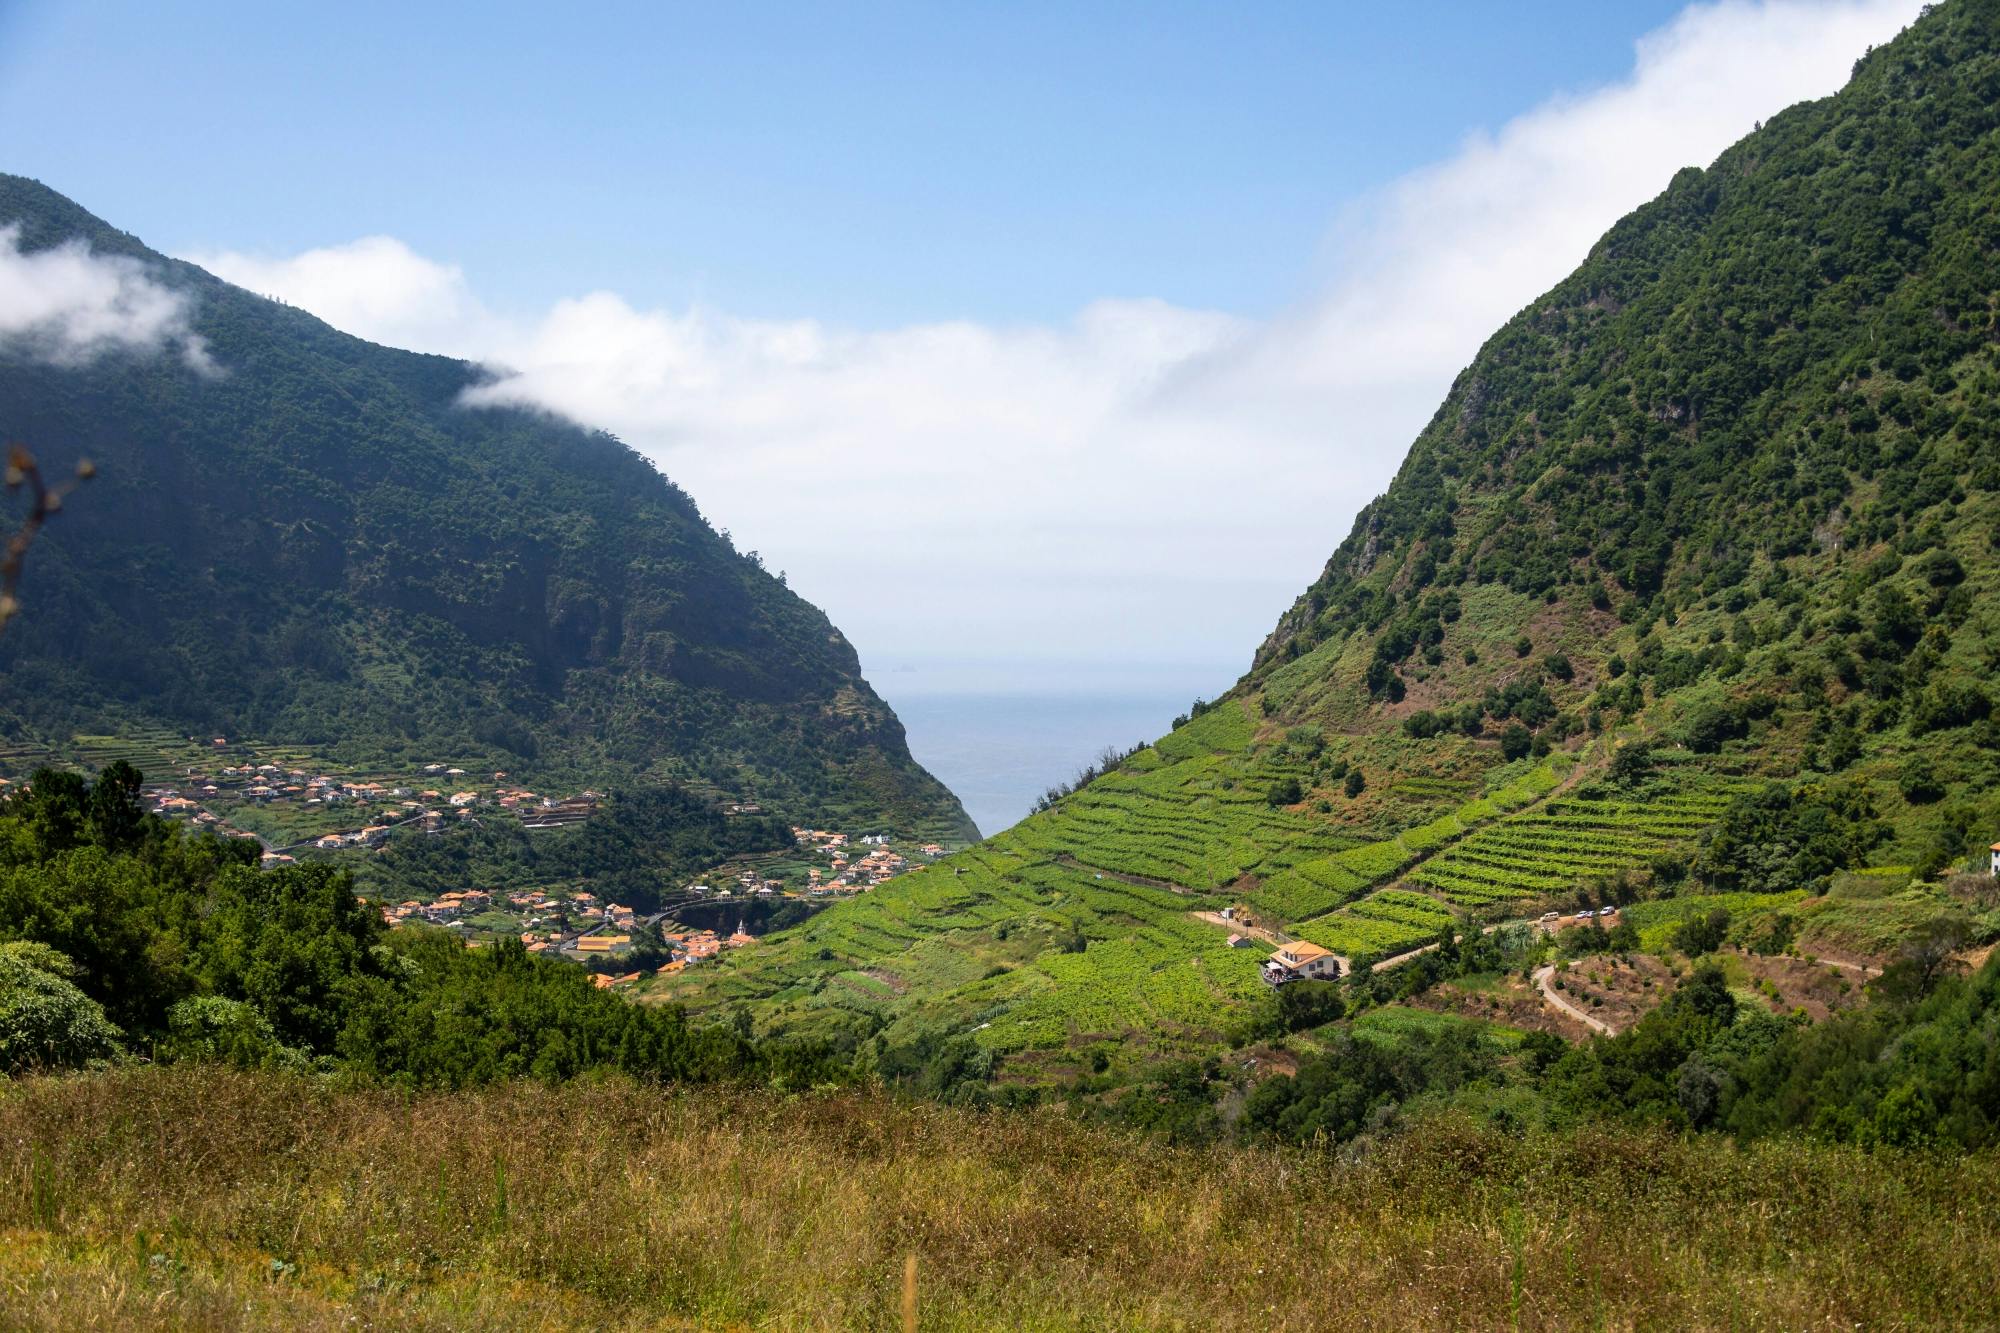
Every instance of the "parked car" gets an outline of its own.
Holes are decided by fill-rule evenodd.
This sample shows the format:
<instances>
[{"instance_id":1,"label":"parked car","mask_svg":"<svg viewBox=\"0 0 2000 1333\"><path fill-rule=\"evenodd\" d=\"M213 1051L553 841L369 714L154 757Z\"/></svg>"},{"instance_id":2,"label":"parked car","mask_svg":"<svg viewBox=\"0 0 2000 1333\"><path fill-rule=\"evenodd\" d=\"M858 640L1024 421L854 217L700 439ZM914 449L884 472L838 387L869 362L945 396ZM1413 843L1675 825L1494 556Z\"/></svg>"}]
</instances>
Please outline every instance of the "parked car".
<instances>
[{"instance_id":1,"label":"parked car","mask_svg":"<svg viewBox=\"0 0 2000 1333\"><path fill-rule=\"evenodd\" d=\"M1592 919L1594 914L1590 909L1581 909L1574 913L1574 919L1581 921L1586 921Z\"/></svg>"},{"instance_id":2,"label":"parked car","mask_svg":"<svg viewBox=\"0 0 2000 1333\"><path fill-rule=\"evenodd\" d=\"M1600 917L1609 917L1617 914L1618 909L1614 906L1607 906L1600 909L1597 914Z\"/></svg>"},{"instance_id":3,"label":"parked car","mask_svg":"<svg viewBox=\"0 0 2000 1333\"><path fill-rule=\"evenodd\" d=\"M1560 919L1560 912L1551 910L1544 913L1539 919L1544 922L1551 922Z\"/></svg>"}]
</instances>

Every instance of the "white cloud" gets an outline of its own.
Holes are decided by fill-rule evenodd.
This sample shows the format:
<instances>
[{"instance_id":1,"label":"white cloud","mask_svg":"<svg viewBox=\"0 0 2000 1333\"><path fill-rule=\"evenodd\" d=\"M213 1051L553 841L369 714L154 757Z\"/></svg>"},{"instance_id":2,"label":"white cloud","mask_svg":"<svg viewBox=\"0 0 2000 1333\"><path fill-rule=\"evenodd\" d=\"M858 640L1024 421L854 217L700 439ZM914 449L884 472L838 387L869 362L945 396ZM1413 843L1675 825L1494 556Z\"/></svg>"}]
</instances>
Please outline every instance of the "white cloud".
<instances>
[{"instance_id":1,"label":"white cloud","mask_svg":"<svg viewBox=\"0 0 2000 1333\"><path fill-rule=\"evenodd\" d=\"M615 431L654 458L745 546L757 547L852 635L873 667L943 657L1246 664L1250 650L1383 484L1483 337L1575 266L1608 225L1790 103L1836 91L1857 55L1915 18L1916 0L1741 1L1694 7L1638 44L1631 75L1605 88L1558 97L1352 205L1331 230L1322 274L1287 315L1261 325L1148 300L1099 300L1062 326L994 327L963 321L864 333L810 321L748 320L710 309L644 310L607 291L564 301L529 323L497 320L477 302L463 274L382 237L277 262L213 255L205 263L246 286L279 295L363 336L481 358L509 372L477 402L536 404Z\"/></svg>"},{"instance_id":2,"label":"white cloud","mask_svg":"<svg viewBox=\"0 0 2000 1333\"><path fill-rule=\"evenodd\" d=\"M33 355L60 366L78 366L112 351L152 353L165 348L177 349L190 367L208 374L215 370L202 339L190 330L187 297L157 282L140 262L125 256L96 254L80 241L27 253L21 250L19 225L0 226L0 341L26 348Z\"/></svg>"},{"instance_id":3,"label":"white cloud","mask_svg":"<svg viewBox=\"0 0 2000 1333\"><path fill-rule=\"evenodd\" d=\"M501 331L473 295L460 268L424 258L395 237L374 236L281 259L228 252L198 252L182 256L239 287L301 307L341 329L381 343L474 358L488 351Z\"/></svg>"}]
</instances>

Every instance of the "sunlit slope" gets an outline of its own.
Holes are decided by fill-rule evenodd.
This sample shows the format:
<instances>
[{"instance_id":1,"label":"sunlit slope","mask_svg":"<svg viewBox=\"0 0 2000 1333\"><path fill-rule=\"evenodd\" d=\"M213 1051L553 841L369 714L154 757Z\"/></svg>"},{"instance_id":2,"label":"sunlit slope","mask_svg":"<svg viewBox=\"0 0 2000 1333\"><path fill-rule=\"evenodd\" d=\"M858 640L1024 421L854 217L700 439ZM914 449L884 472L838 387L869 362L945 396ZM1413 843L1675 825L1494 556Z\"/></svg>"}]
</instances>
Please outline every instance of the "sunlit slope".
<instances>
[{"instance_id":1,"label":"sunlit slope","mask_svg":"<svg viewBox=\"0 0 2000 1333\"><path fill-rule=\"evenodd\" d=\"M1622 896L1821 888L1825 870L1772 830L1749 857L1706 858L1718 821L1769 782L1824 793L1844 810L1833 865L1920 880L1966 862L2000 831L2000 735L1989 685L2000 658L2000 5L1983 0L1939 6L1895 43L1868 54L1837 97L1790 109L1611 229L1573 275L1498 331L1459 379L1385 495L1369 507L1227 696L1106 776L977 850L828 911L689 989L697 1004L747 1000L763 1025L853 1039L968 1034L992 1052L1042 1052L1010 1068L1079 1064L1106 1037L1157 1052L1206 1049L1265 1003L1253 974L1264 943L1228 949L1229 928L1196 914L1238 906L1268 930L1316 940L1361 966L1420 946L1449 921L1488 922ZM1917 909L1885 898L1878 909L1801 910L1880 943Z\"/></svg>"},{"instance_id":2,"label":"sunlit slope","mask_svg":"<svg viewBox=\"0 0 2000 1333\"><path fill-rule=\"evenodd\" d=\"M909 1048L963 1033L1025 1075L1063 1071L1105 1043L1137 1062L1205 1051L1249 1034L1268 993L1256 974L1275 937L1317 940L1361 967L1424 946L1452 920L1480 911L1497 918L1541 907L1546 884L1582 867L1619 867L1686 842L1692 823L1573 783L1599 749L1579 739L1573 749L1506 762L1495 745L1452 744L1453 763L1395 734L1341 736L1258 721L1253 699L1228 699L1115 771L989 842L836 906L668 993L703 1007L749 1001L761 1025L776 1031ZM1675 808L1713 808L1736 779L1688 764L1657 781L1684 793ZM1506 855L1537 869L1516 883L1480 840L1509 839ZM1273 807L1271 786L1291 781L1324 795ZM1364 772L1363 793L1346 797L1344 772Z\"/></svg>"}]
</instances>

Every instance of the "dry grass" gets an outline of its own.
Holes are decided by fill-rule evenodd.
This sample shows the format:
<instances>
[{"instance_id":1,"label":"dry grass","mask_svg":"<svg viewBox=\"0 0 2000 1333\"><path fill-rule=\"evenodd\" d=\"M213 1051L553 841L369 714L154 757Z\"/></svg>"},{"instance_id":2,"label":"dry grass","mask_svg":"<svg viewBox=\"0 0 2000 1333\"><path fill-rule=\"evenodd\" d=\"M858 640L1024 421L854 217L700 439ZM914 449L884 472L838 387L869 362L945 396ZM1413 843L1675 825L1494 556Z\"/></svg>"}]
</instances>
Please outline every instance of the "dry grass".
<instances>
[{"instance_id":1,"label":"dry grass","mask_svg":"<svg viewBox=\"0 0 2000 1333\"><path fill-rule=\"evenodd\" d=\"M1612 1131L1519 1142L1460 1124L1436 1125L1351 1164L1311 1151L1185 1151L1079 1126L1053 1113L972 1115L852 1094L784 1100L743 1092L660 1093L621 1085L511 1088L408 1100L383 1092L334 1092L302 1080L180 1069L138 1069L8 1086L0 1092L0 1318L5 1327L711 1327L900 1328L906 1257L920 1256L920 1328L1717 1327L1977 1324L2000 1313L2000 1159L1877 1155L1789 1143L1750 1151Z\"/></svg>"}]
</instances>

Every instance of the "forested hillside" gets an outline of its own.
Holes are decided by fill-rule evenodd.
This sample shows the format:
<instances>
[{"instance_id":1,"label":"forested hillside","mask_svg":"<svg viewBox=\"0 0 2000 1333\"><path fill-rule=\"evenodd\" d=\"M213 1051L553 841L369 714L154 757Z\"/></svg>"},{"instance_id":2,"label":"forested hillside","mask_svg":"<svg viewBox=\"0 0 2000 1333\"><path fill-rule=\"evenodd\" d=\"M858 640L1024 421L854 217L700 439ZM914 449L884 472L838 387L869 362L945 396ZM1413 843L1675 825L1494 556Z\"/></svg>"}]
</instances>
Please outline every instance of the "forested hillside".
<instances>
[{"instance_id":1,"label":"forested hillside","mask_svg":"<svg viewBox=\"0 0 2000 1333\"><path fill-rule=\"evenodd\" d=\"M823 1033L887 1060L995 1077L1004 1086L1099 1090L1176 1058L1236 1051L1207 1094L1236 1079L1466 1020L1510 1051L1539 1030L1581 1037L1679 1021L1660 1003L1714 955L1741 1010L1816 1021L1915 966L1926 990L2000 934L1985 848L2000 837L2000 730L1991 683L2000 645L2000 3L1939 5L1895 43L1867 54L1837 97L1791 108L1615 226L1565 281L1502 328L1463 373L1386 494L1368 508L1229 693L1000 838L820 916L681 995L701 1004L748 1004L771 1030ZM1259 963L1287 939L1330 949L1348 978L1336 1004L1280 1005L1259 977ZM1740 1069L1736 1056L1663 1036L1678 1068ZM1431 1076L1371 1083L1356 1105L1401 1100ZM1552 931L1543 916L1588 909L1590 929ZM1256 1045L1292 1028L1286 1052Z\"/></svg>"},{"instance_id":2,"label":"forested hillside","mask_svg":"<svg viewBox=\"0 0 2000 1333\"><path fill-rule=\"evenodd\" d=\"M824 616L705 523L692 500L619 441L529 411L464 408L459 397L482 373L467 363L378 347L155 253L34 181L0 175L0 221L29 253L72 243L141 262L150 278L186 296L215 370L206 374L175 355L112 354L56 366L25 345L0 346L0 433L29 445L56 475L87 456L99 473L38 542L22 595L28 609L0 639L0 737L14 753L66 758L71 736L147 732L256 737L348 764L408 768L434 758L538 780L604 785L676 780L762 801L800 819L850 820L961 838L972 832L956 800L909 757L900 724L861 676L856 652Z\"/></svg>"}]
</instances>

